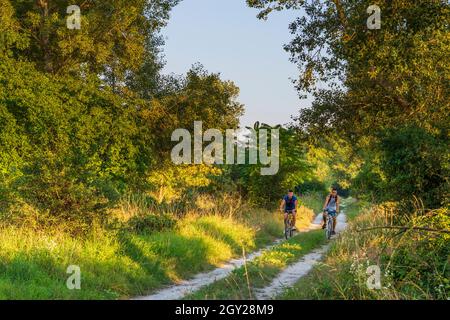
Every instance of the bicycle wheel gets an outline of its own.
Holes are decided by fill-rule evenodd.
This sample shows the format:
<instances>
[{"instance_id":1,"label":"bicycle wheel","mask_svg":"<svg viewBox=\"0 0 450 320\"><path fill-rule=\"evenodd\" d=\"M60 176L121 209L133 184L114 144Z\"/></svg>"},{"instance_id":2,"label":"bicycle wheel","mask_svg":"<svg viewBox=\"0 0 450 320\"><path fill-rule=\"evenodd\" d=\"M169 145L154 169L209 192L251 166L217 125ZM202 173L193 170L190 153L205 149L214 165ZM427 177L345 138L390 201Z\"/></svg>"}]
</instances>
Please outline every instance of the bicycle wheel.
<instances>
[{"instance_id":1,"label":"bicycle wheel","mask_svg":"<svg viewBox=\"0 0 450 320\"><path fill-rule=\"evenodd\" d=\"M328 218L327 227L327 239L330 240L332 235L332 218Z\"/></svg>"}]
</instances>

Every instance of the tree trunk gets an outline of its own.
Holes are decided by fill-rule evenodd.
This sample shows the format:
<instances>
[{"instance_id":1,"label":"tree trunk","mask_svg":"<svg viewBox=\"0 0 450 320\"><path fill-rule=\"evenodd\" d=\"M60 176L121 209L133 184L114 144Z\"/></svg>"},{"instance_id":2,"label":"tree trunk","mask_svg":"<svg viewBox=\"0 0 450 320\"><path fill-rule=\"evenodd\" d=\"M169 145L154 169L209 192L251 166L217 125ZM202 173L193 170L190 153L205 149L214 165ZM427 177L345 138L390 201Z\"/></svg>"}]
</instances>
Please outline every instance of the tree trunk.
<instances>
[{"instance_id":1,"label":"tree trunk","mask_svg":"<svg viewBox=\"0 0 450 320\"><path fill-rule=\"evenodd\" d=\"M43 64L45 72L53 73L53 69L49 45L49 30L47 25L47 21L49 16L49 0L37 0L37 5L41 10L42 18L41 23L41 27L40 32L38 36L40 40L40 44L42 52Z\"/></svg>"}]
</instances>

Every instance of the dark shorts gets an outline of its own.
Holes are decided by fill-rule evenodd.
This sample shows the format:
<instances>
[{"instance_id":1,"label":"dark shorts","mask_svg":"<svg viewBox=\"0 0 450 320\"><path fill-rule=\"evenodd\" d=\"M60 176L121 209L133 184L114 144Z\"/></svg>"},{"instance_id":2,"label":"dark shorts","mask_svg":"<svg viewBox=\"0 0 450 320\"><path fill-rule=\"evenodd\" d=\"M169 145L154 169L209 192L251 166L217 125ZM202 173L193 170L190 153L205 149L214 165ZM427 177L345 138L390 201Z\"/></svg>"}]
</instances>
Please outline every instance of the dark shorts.
<instances>
[{"instance_id":1,"label":"dark shorts","mask_svg":"<svg viewBox=\"0 0 450 320\"><path fill-rule=\"evenodd\" d=\"M285 214L287 214L291 213L295 214L294 211L295 213L295 209L285 209L284 213L285 211Z\"/></svg>"},{"instance_id":2,"label":"dark shorts","mask_svg":"<svg viewBox=\"0 0 450 320\"><path fill-rule=\"evenodd\" d=\"M327 209L326 211L330 216L335 217L336 217L337 213L336 210L331 210Z\"/></svg>"}]
</instances>

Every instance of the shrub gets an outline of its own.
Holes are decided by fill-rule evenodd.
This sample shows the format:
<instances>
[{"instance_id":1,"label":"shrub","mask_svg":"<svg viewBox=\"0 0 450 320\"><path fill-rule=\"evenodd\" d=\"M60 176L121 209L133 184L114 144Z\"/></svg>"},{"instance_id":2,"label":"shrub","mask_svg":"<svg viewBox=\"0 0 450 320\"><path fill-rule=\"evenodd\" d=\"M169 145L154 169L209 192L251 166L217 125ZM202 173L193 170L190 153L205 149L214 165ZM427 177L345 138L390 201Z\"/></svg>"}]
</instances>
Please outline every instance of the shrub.
<instances>
[{"instance_id":1,"label":"shrub","mask_svg":"<svg viewBox=\"0 0 450 320\"><path fill-rule=\"evenodd\" d=\"M139 234L148 234L154 232L165 231L163 230L171 229L175 227L177 222L173 217L167 214L150 214L146 215L135 216L128 221L127 226L133 231Z\"/></svg>"},{"instance_id":2,"label":"shrub","mask_svg":"<svg viewBox=\"0 0 450 320\"><path fill-rule=\"evenodd\" d=\"M392 200L410 199L413 195L423 197L426 208L438 208L443 205L448 196L447 192L449 184L448 178L449 174L449 167L448 137L446 130L436 130L436 132L431 132L416 126L405 126L392 130L388 130L382 134L380 146L382 152L381 163L381 168L386 178L384 194Z\"/></svg>"},{"instance_id":3,"label":"shrub","mask_svg":"<svg viewBox=\"0 0 450 320\"><path fill-rule=\"evenodd\" d=\"M102 88L98 79L86 79L82 81L55 76L51 77L35 70L33 64L5 59L0 59L0 173L2 173L0 206L9 206L14 202L23 202L46 214L66 220L80 219L89 222L93 219L92 214L100 213L110 200L117 200L117 193L123 190L126 183L131 184L137 180L151 157L141 145L143 140L139 130L139 115L133 105L134 101L124 99L107 88Z\"/></svg>"}]
</instances>

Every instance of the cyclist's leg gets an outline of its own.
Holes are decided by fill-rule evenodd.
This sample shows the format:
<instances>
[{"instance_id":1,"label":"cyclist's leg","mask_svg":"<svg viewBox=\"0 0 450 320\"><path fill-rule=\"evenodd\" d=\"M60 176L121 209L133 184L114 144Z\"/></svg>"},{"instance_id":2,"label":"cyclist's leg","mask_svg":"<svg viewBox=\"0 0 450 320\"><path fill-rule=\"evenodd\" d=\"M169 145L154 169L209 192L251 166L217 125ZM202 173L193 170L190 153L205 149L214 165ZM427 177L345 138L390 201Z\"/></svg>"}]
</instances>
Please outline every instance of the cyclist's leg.
<instances>
[{"instance_id":1,"label":"cyclist's leg","mask_svg":"<svg viewBox=\"0 0 450 320\"><path fill-rule=\"evenodd\" d=\"M288 218L288 213L286 210L284 213L284 224L286 227Z\"/></svg>"},{"instance_id":2,"label":"cyclist's leg","mask_svg":"<svg viewBox=\"0 0 450 320\"><path fill-rule=\"evenodd\" d=\"M292 225L295 230L296 228L296 213L297 213L294 209L293 214L293 222L292 223L294 224Z\"/></svg>"},{"instance_id":3,"label":"cyclist's leg","mask_svg":"<svg viewBox=\"0 0 450 320\"><path fill-rule=\"evenodd\" d=\"M325 229L326 228L327 218L328 210L324 210L322 215L323 217L323 222L322 229Z\"/></svg>"}]
</instances>

